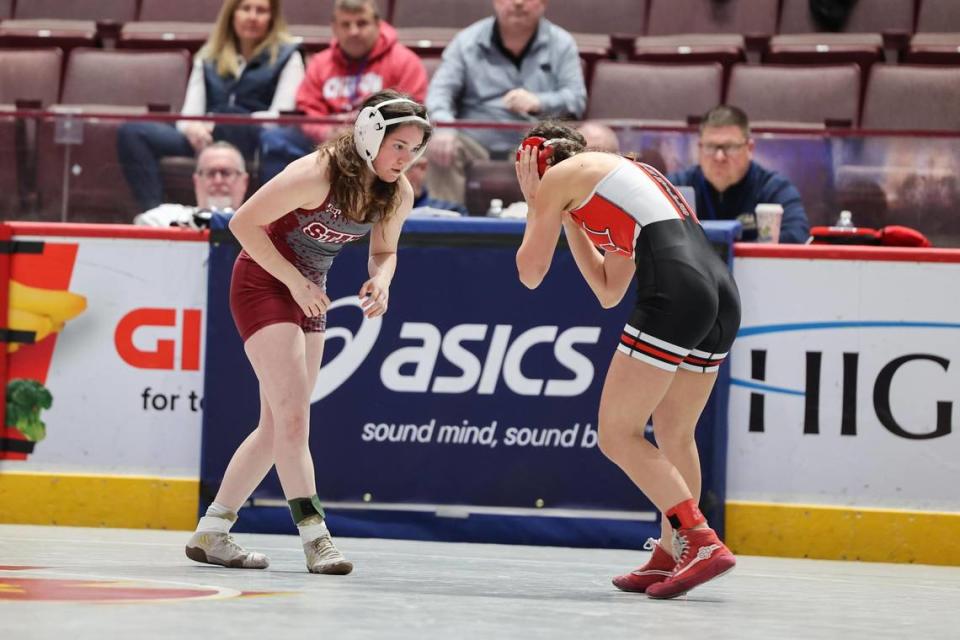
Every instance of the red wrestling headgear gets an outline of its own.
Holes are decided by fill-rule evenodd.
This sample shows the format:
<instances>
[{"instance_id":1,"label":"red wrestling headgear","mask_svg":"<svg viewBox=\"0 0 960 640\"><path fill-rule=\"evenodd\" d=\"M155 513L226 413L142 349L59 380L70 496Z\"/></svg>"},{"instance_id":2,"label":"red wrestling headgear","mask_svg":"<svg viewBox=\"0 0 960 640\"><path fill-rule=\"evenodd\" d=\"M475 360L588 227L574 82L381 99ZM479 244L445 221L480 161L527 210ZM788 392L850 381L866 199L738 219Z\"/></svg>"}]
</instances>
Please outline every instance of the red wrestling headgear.
<instances>
[{"instance_id":1,"label":"red wrestling headgear","mask_svg":"<svg viewBox=\"0 0 960 640\"><path fill-rule=\"evenodd\" d=\"M522 150L527 147L533 147L538 149L537 159L538 173L541 179L548 166L547 162L553 155L554 149L551 145L555 140L546 140L545 138L537 136L532 136L523 140L517 151L517 161L520 160Z\"/></svg>"}]
</instances>

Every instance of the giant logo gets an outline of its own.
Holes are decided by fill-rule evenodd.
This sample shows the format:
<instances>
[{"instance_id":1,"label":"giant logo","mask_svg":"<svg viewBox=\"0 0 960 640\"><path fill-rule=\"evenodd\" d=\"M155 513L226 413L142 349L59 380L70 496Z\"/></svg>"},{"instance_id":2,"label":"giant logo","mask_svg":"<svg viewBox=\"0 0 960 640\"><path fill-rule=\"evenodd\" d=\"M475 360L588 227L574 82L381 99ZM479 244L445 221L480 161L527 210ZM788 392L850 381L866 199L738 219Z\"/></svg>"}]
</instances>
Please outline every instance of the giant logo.
<instances>
[{"instance_id":1,"label":"giant logo","mask_svg":"<svg viewBox=\"0 0 960 640\"><path fill-rule=\"evenodd\" d=\"M114 342L117 353L129 366L145 369L175 370L177 363L177 352L179 347L179 369L187 371L196 371L200 369L201 353L202 313L200 309L184 309L179 312L170 308L138 308L126 313L117 324L114 334ZM179 333L166 337L159 337L169 328Z\"/></svg>"},{"instance_id":2,"label":"giant logo","mask_svg":"<svg viewBox=\"0 0 960 640\"><path fill-rule=\"evenodd\" d=\"M802 433L816 436L824 430L854 437L872 416L864 414L871 409L879 424L893 435L910 440L926 440L947 436L953 432L953 417L957 388L957 367L950 364L960 356L956 349L959 324L912 322L860 322L810 323L743 328L738 338L734 360L738 371L745 371L744 357L749 353L749 378L733 377L731 386L749 389L748 431L760 433L768 430L767 399L770 394L802 398ZM786 340L755 346L746 338L791 332L810 332L799 353L797 347L801 343ZM920 328L951 339L928 336L923 347L938 343L946 351L934 352L918 347L917 340L906 341ZM837 424L821 424L824 411L840 416ZM822 333L841 329L840 337L833 335L840 348L829 346L829 336ZM869 336L869 331L892 330L895 335ZM871 406L857 400L865 393L872 401ZM852 348L862 341L866 343L866 349ZM816 342L810 339L817 334L825 340ZM866 334L867 338L851 339Z\"/></svg>"},{"instance_id":3,"label":"giant logo","mask_svg":"<svg viewBox=\"0 0 960 640\"><path fill-rule=\"evenodd\" d=\"M595 371L592 361L577 350L575 346L597 344L601 331L599 327L572 327L562 330L557 326L539 326L517 331L512 325L471 323L456 325L445 331L427 322L404 322L400 329L399 340L417 342L396 349L384 358L380 368L380 378L384 387L394 392L456 394L474 391L482 396L495 393L501 379L512 393L527 396L576 396L587 390L593 381ZM382 322L380 318L363 319L355 335L345 327L328 327L326 340L343 340L343 347L337 355L322 367L311 400L315 402L331 394L358 370L373 348L380 334ZM522 372L522 362L530 350L537 345L551 345L553 358L558 366L556 375L545 378L529 377ZM354 295L336 300L327 313L347 307L360 308L360 302ZM440 375L436 373L441 357L460 371L458 375ZM474 350L467 349L465 344L475 343ZM478 348L484 352L479 356L473 352Z\"/></svg>"}]
</instances>

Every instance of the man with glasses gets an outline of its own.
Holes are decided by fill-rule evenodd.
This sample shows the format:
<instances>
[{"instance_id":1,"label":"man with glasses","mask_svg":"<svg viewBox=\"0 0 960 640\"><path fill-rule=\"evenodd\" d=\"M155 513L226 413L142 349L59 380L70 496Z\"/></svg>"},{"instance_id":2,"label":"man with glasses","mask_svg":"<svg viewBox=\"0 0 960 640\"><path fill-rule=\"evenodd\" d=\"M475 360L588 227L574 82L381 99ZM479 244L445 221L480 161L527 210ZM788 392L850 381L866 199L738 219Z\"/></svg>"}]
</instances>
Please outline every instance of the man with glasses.
<instances>
[{"instance_id":1,"label":"man with glasses","mask_svg":"<svg viewBox=\"0 0 960 640\"><path fill-rule=\"evenodd\" d=\"M165 203L138 215L134 219L134 224L161 227L175 226L190 227L201 227L212 211L233 212L242 204L247 190L249 177L246 170L243 156L236 147L226 141L219 141L206 146L199 154L193 179L196 202L196 206L171 203Z\"/></svg>"},{"instance_id":2,"label":"man with glasses","mask_svg":"<svg viewBox=\"0 0 960 640\"><path fill-rule=\"evenodd\" d=\"M779 239L780 243L805 243L809 235L809 223L799 192L787 178L765 168L753 161L755 142L751 137L748 118L742 110L734 106L720 105L707 113L700 124L699 147L699 164L688 169L670 174L667 179L675 185L693 187L696 194L695 208L700 219L739 219L743 225L743 240L752 241L758 236L754 210L759 203L778 203L784 208Z\"/></svg>"}]
</instances>

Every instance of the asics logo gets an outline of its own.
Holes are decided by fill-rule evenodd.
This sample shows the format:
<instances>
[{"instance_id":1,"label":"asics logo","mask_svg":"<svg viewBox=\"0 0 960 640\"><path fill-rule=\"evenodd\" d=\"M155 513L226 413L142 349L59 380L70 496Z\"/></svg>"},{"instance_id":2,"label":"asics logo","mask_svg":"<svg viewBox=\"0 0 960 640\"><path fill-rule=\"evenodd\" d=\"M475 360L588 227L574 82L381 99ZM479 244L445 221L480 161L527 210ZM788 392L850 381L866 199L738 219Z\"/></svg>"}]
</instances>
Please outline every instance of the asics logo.
<instances>
[{"instance_id":1,"label":"asics logo","mask_svg":"<svg viewBox=\"0 0 960 640\"><path fill-rule=\"evenodd\" d=\"M444 332L433 324L420 322L404 322L397 339L403 344L386 356L380 366L380 381L384 388L397 393L424 393L459 394L473 391L481 395L493 395L501 384L515 394L523 396L576 396L587 390L594 380L594 363L579 350L597 344L601 331L599 327L577 326L561 330L559 326L537 326L514 332L514 326L467 323L454 326ZM315 402L327 397L348 380L360 367L373 349L381 330L382 318L364 318L354 336L347 327L327 325L326 340L343 340L343 349L322 367L310 400ZM534 349L543 357L546 349L550 350L555 367L551 367L551 375L541 378L525 375L522 364L529 351ZM354 307L362 314L359 298L350 296L335 301L328 309L328 314L347 307ZM450 364L456 369L456 375L441 375L440 370L447 374Z\"/></svg>"},{"instance_id":2,"label":"asics logo","mask_svg":"<svg viewBox=\"0 0 960 640\"><path fill-rule=\"evenodd\" d=\"M316 402L324 398L341 386L361 366L376 342L382 323L382 318L367 318L362 316L361 301L355 295L335 300L327 310L328 318L330 313L338 309L348 307L356 307L363 319L361 325L354 336L347 327L327 327L325 340L343 340L344 344L342 350L332 359L321 367L311 398L311 402Z\"/></svg>"}]
</instances>

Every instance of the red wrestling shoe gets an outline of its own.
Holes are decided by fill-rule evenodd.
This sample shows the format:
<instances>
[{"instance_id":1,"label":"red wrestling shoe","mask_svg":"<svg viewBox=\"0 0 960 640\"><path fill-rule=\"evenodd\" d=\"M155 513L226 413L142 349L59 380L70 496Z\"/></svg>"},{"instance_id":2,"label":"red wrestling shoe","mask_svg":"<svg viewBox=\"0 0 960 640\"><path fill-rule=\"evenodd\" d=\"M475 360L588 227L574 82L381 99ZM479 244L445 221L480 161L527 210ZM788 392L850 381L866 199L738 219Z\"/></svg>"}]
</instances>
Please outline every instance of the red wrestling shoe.
<instances>
[{"instance_id":1,"label":"red wrestling shoe","mask_svg":"<svg viewBox=\"0 0 960 640\"><path fill-rule=\"evenodd\" d=\"M676 562L671 554L664 550L659 541L649 537L644 546L644 550L652 550L652 555L649 561L644 565L627 574L614 577L611 582L622 591L643 593L651 585L665 580L671 576Z\"/></svg>"},{"instance_id":2,"label":"red wrestling shoe","mask_svg":"<svg viewBox=\"0 0 960 640\"><path fill-rule=\"evenodd\" d=\"M706 527L697 529L681 529L674 534L674 551L678 561L671 576L663 581L650 585L645 592L650 598L667 599L682 595L697 586L728 572L734 568L736 561L732 553L719 539L712 529Z\"/></svg>"}]
</instances>

